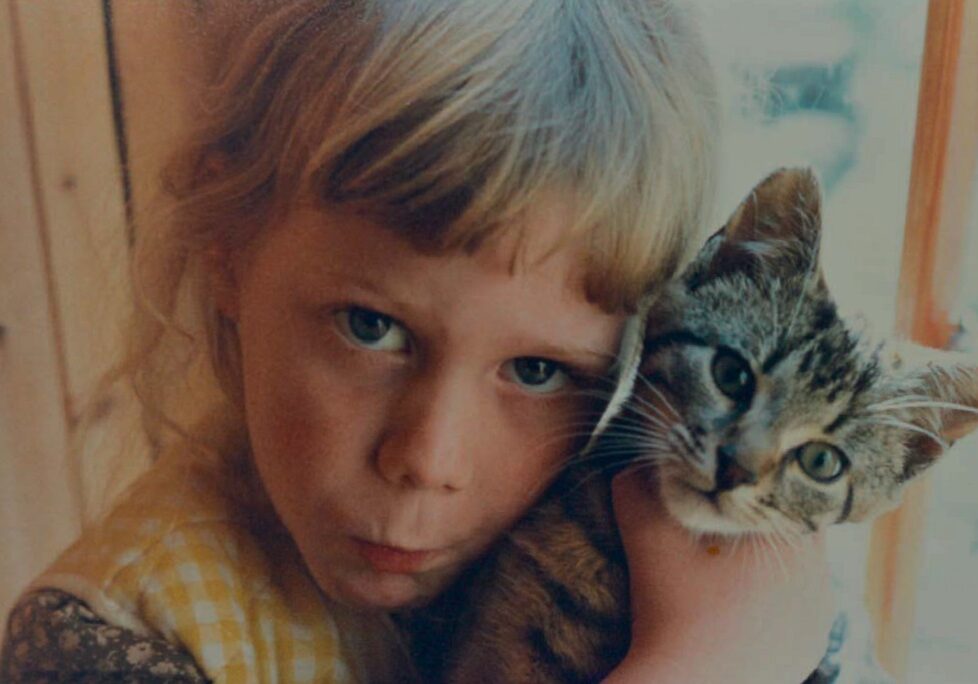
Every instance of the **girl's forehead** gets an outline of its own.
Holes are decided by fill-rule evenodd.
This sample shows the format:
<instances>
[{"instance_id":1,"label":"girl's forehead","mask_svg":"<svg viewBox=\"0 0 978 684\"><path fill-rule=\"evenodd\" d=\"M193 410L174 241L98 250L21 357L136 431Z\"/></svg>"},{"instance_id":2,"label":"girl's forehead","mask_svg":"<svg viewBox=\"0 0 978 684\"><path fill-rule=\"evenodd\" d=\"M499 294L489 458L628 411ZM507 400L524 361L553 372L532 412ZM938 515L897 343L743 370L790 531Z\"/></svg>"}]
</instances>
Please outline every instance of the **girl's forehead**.
<instances>
[{"instance_id":1,"label":"girl's forehead","mask_svg":"<svg viewBox=\"0 0 978 684\"><path fill-rule=\"evenodd\" d=\"M459 256L466 257L459 262L507 271L513 276L530 271L541 271L566 281L567 287L585 299L588 262L588 233L575 222L577 204L572 193L547 190L540 194L530 206L517 212L499 211L500 220L489 230L478 230L479 239L469 240L465 237L475 231L466 226L447 226L446 235L434 236L420 235L413 224L405 226L400 215L396 212L356 203L341 204L302 202L283 212L273 224L272 229L306 230L318 235L318 242L338 240L347 242L346 247L382 262L410 256L436 263ZM354 240L362 232L378 239Z\"/></svg>"},{"instance_id":2,"label":"girl's forehead","mask_svg":"<svg viewBox=\"0 0 978 684\"><path fill-rule=\"evenodd\" d=\"M466 281L466 273L478 273L511 280L530 280L558 285L568 293L568 298L584 298L583 274L586 262L586 250L581 237L567 234L573 213L570 205L553 198L539 204L494 232L491 237L472 249L454 248L430 248L398 230L398 226L361 210L340 206L293 211L277 220L267 232L275 246L295 268L309 272L346 271L367 275L432 275L436 272L452 273ZM262 237L257 242L258 249L269 239Z\"/></svg>"},{"instance_id":3,"label":"girl's forehead","mask_svg":"<svg viewBox=\"0 0 978 684\"><path fill-rule=\"evenodd\" d=\"M609 314L587 299L582 279L584 252L575 245L561 243L564 209L557 204L540 207L473 253L450 251L435 253L419 249L395 230L356 213L342 209L298 211L284 218L257 242L249 260L262 287L292 289L309 301L363 298L352 303L434 329L485 330L487 334L540 339L554 346L567 338L605 353L615 350L621 316Z\"/></svg>"}]
</instances>

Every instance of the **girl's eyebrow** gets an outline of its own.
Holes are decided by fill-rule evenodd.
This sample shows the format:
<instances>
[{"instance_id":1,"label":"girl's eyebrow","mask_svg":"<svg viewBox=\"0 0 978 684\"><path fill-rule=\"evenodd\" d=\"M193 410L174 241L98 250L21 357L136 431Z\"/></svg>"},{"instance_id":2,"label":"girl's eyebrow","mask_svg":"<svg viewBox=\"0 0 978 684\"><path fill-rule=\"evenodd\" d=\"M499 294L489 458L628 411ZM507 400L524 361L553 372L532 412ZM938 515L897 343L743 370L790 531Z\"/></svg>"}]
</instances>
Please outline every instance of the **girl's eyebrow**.
<instances>
[{"instance_id":1,"label":"girl's eyebrow","mask_svg":"<svg viewBox=\"0 0 978 684\"><path fill-rule=\"evenodd\" d=\"M326 282L338 283L345 289L354 290L367 295L384 299L388 306L399 311L411 311L416 308L408 301L400 297L390 288L367 277L362 273L347 268L331 268L327 269L317 269L303 286L310 292L316 292L322 289Z\"/></svg>"}]
</instances>

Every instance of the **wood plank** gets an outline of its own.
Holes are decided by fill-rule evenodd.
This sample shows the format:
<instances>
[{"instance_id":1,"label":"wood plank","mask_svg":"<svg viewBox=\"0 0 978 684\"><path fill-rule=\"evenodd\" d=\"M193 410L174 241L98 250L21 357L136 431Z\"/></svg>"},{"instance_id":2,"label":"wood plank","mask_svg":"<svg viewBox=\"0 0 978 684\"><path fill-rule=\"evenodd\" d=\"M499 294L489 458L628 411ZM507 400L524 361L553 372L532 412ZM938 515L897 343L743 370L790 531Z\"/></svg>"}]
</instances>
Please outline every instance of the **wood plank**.
<instances>
[{"instance_id":1,"label":"wood plank","mask_svg":"<svg viewBox=\"0 0 978 684\"><path fill-rule=\"evenodd\" d=\"M148 3L137 0L111 0L113 36L117 60L120 90L125 122L125 133L133 215L136 223L135 231L145 212L152 210L160 189L160 173L168 158L194 121L199 92L204 83L203 62L207 50L203 40L207 5L185 2Z\"/></svg>"},{"instance_id":2,"label":"wood plank","mask_svg":"<svg viewBox=\"0 0 978 684\"><path fill-rule=\"evenodd\" d=\"M32 155L32 113L29 105L15 5L7 0L0 2L0 150L0 307L0 547L6 552L0 555L0 615L5 615L17 593L81 530L79 491L69 458L64 376L62 370L46 246L46 218L38 200L38 187Z\"/></svg>"},{"instance_id":3,"label":"wood plank","mask_svg":"<svg viewBox=\"0 0 978 684\"><path fill-rule=\"evenodd\" d=\"M978 3L959 0L930 0L919 92L917 120L898 297L897 333L931 347L946 347L953 329L949 315L960 279L966 227L970 213L978 144ZM929 494L929 484L926 480L907 489L902 507L876 521L873 529L868 569L867 602L874 624L880 661L898 680L904 681L913 628L914 610L923 529Z\"/></svg>"},{"instance_id":4,"label":"wood plank","mask_svg":"<svg viewBox=\"0 0 978 684\"><path fill-rule=\"evenodd\" d=\"M254 16L268 9L260 3L205 3L176 0L169 2L149 3L142 0L110 0L113 33L125 122L125 135L134 214L137 225L143 212L151 208L159 190L159 175L169 156L198 119L204 91L221 67L222 57L233 45L234 37L252 22Z\"/></svg>"},{"instance_id":5,"label":"wood plank","mask_svg":"<svg viewBox=\"0 0 978 684\"><path fill-rule=\"evenodd\" d=\"M81 432L79 422L100 377L119 355L123 315L128 312L130 297L127 264L128 250L121 167L114 120L103 3L99 0L75 0L67 4L14 0L23 54L23 65L32 120L38 198L46 220L54 306L64 363L66 409L85 514L91 516L102 502L99 494L109 473L116 472L119 465L108 460L115 457L118 447L104 442L98 432L115 418L112 404L102 404L96 421Z\"/></svg>"}]
</instances>

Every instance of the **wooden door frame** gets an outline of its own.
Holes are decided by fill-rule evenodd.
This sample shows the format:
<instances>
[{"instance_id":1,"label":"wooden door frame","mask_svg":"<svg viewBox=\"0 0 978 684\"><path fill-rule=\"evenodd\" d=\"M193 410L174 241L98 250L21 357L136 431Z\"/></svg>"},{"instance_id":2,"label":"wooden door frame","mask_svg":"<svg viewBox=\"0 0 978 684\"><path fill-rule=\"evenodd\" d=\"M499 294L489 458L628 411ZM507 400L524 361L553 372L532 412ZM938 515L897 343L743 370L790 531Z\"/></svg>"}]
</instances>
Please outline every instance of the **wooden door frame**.
<instances>
[{"instance_id":1,"label":"wooden door frame","mask_svg":"<svg viewBox=\"0 0 978 684\"><path fill-rule=\"evenodd\" d=\"M929 0L920 86L897 303L897 335L931 347L947 347L955 326L950 314L961 278L962 263L978 155L978 0ZM929 483L925 480L908 488L902 507L880 518L873 527L868 564L867 605L874 625L879 659L885 668L900 681L904 681L913 631L917 582L919 575L925 516L929 498Z\"/></svg>"}]
</instances>

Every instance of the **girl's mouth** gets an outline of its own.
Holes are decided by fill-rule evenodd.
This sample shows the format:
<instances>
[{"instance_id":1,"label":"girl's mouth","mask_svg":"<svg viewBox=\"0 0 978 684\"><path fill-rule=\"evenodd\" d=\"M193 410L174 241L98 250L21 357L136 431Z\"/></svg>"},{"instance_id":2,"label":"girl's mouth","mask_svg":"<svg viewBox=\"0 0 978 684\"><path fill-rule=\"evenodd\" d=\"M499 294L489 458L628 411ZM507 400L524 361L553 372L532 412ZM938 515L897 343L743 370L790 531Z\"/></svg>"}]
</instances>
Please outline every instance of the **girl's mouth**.
<instances>
[{"instance_id":1,"label":"girl's mouth","mask_svg":"<svg viewBox=\"0 0 978 684\"><path fill-rule=\"evenodd\" d=\"M353 538L354 544L360 557L365 560L376 572L396 574L412 574L428 569L440 554L439 550L413 550L373 543L359 538Z\"/></svg>"}]
</instances>

